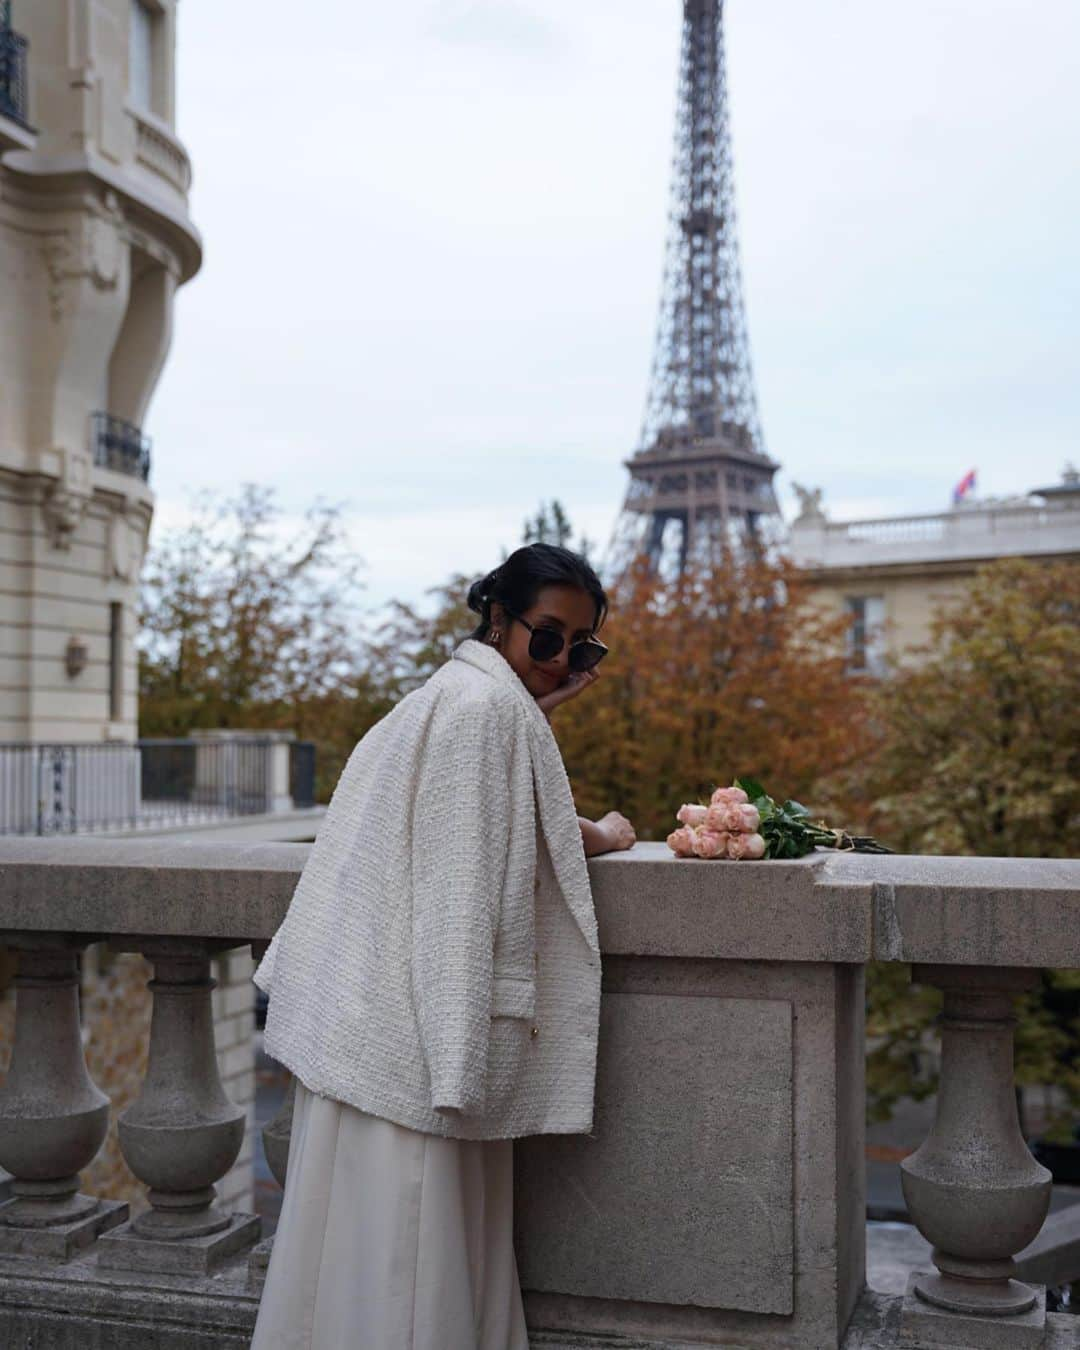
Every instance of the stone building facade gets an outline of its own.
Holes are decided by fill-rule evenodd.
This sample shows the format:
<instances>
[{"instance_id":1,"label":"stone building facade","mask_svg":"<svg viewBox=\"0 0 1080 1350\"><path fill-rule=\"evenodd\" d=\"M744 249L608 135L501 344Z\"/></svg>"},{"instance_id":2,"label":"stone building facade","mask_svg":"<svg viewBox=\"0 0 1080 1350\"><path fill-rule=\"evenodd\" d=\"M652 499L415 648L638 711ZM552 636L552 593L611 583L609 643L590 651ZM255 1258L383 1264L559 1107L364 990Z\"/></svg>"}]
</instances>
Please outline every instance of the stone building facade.
<instances>
[{"instance_id":1,"label":"stone building facade","mask_svg":"<svg viewBox=\"0 0 1080 1350\"><path fill-rule=\"evenodd\" d=\"M170 345L174 294L201 266L201 243L188 211L191 162L175 131L175 0L14 0L10 14L0 5L0 363L0 764L4 744L133 742L137 736L136 607L139 574L153 512L149 446L141 429ZM145 1067L151 1001L146 960L95 944L81 958L81 1001L94 1078L111 1099L110 1136L90 1169L99 1194L143 1204L142 1188L128 1172L116 1144L115 1117L140 1091ZM240 1157L219 1188L229 1207L250 1209L254 1078L252 962L241 948L214 961L213 1009L220 1070L227 1093L248 1112L249 1126ZM0 948L0 1071L6 1071L13 1025L12 959ZM112 758L130 776L132 762L118 746Z\"/></svg>"},{"instance_id":2,"label":"stone building facade","mask_svg":"<svg viewBox=\"0 0 1080 1350\"><path fill-rule=\"evenodd\" d=\"M169 347L174 293L200 267L201 242L188 214L189 158L174 132L175 0L14 0L7 40L22 62L19 84L0 109L0 742L131 742L136 734L135 607L138 578L153 508L148 447L140 429Z\"/></svg>"},{"instance_id":3,"label":"stone building facade","mask_svg":"<svg viewBox=\"0 0 1080 1350\"><path fill-rule=\"evenodd\" d=\"M850 617L850 660L852 668L874 674L883 669L886 661L926 641L935 607L954 599L981 563L1005 557L1057 560L1080 557L1080 474L1068 466L1060 483L1009 499L964 502L943 513L838 522L828 520L819 492L798 488L803 510L790 529L788 545L792 557L809 576L819 603L830 612L846 612Z\"/></svg>"}]
</instances>

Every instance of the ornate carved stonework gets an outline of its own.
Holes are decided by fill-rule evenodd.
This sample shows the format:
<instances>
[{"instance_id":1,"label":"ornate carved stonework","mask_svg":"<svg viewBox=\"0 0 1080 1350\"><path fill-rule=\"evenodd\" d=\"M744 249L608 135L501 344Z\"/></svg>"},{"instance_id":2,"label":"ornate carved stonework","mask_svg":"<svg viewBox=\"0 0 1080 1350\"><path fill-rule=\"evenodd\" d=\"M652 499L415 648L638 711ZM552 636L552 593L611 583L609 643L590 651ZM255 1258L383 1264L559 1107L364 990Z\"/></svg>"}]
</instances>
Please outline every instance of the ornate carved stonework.
<instances>
[{"instance_id":1,"label":"ornate carved stonework","mask_svg":"<svg viewBox=\"0 0 1080 1350\"><path fill-rule=\"evenodd\" d=\"M821 487L807 488L797 483L793 483L792 487L799 500L800 512L797 521L825 521L826 517L822 503L823 495Z\"/></svg>"},{"instance_id":2,"label":"ornate carved stonework","mask_svg":"<svg viewBox=\"0 0 1080 1350\"><path fill-rule=\"evenodd\" d=\"M68 550L73 536L79 525L85 512L89 499L73 492L58 484L48 492L42 502L42 511L52 545L57 549Z\"/></svg>"},{"instance_id":3,"label":"ornate carved stonework","mask_svg":"<svg viewBox=\"0 0 1080 1350\"><path fill-rule=\"evenodd\" d=\"M41 249L49 280L48 293L51 317L57 323L64 317L64 283L85 278L99 291L114 291L120 282L124 245L122 235L125 217L115 195L108 192L101 204L83 205L83 218L74 230L66 229L42 240Z\"/></svg>"},{"instance_id":4,"label":"ornate carved stonework","mask_svg":"<svg viewBox=\"0 0 1080 1350\"><path fill-rule=\"evenodd\" d=\"M114 578L129 582L137 579L141 565L145 538L145 531L141 519L133 514L118 513L110 518L108 533L108 549L106 574L108 579Z\"/></svg>"}]
</instances>

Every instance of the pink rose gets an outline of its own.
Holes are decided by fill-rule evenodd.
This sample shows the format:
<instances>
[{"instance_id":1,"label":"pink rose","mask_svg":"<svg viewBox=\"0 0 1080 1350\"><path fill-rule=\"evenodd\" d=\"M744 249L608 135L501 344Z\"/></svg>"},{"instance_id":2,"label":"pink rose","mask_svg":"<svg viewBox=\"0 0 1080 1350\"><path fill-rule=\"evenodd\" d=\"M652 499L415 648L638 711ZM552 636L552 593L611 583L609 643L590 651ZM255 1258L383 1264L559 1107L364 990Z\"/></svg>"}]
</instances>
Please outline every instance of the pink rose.
<instances>
[{"instance_id":1,"label":"pink rose","mask_svg":"<svg viewBox=\"0 0 1080 1350\"><path fill-rule=\"evenodd\" d=\"M694 857L694 834L690 829L683 827L672 832L667 838L667 843L670 849L679 857Z\"/></svg>"},{"instance_id":2,"label":"pink rose","mask_svg":"<svg viewBox=\"0 0 1080 1350\"><path fill-rule=\"evenodd\" d=\"M702 828L694 832L694 853L698 858L709 859L717 859L725 857L729 836L725 833Z\"/></svg>"},{"instance_id":3,"label":"pink rose","mask_svg":"<svg viewBox=\"0 0 1080 1350\"><path fill-rule=\"evenodd\" d=\"M761 835L756 833L739 833L729 835L726 856L731 860L755 860L763 857L765 850L765 842Z\"/></svg>"},{"instance_id":4,"label":"pink rose","mask_svg":"<svg viewBox=\"0 0 1080 1350\"><path fill-rule=\"evenodd\" d=\"M733 831L737 832L743 829L743 819L740 806L733 803L722 802L711 805L708 809L704 828L714 831Z\"/></svg>"},{"instance_id":5,"label":"pink rose","mask_svg":"<svg viewBox=\"0 0 1080 1350\"><path fill-rule=\"evenodd\" d=\"M683 804L677 813L677 819L683 824L690 827L697 827L704 823L708 809L705 805Z\"/></svg>"},{"instance_id":6,"label":"pink rose","mask_svg":"<svg viewBox=\"0 0 1080 1350\"><path fill-rule=\"evenodd\" d=\"M760 814L755 806L744 804L739 807L742 819L742 824L741 828L744 832L751 833L756 831L760 823Z\"/></svg>"},{"instance_id":7,"label":"pink rose","mask_svg":"<svg viewBox=\"0 0 1080 1350\"><path fill-rule=\"evenodd\" d=\"M749 799L745 791L741 788L732 786L732 787L719 788L714 791L711 798L711 803L715 805L723 803L736 804L747 803Z\"/></svg>"}]
</instances>

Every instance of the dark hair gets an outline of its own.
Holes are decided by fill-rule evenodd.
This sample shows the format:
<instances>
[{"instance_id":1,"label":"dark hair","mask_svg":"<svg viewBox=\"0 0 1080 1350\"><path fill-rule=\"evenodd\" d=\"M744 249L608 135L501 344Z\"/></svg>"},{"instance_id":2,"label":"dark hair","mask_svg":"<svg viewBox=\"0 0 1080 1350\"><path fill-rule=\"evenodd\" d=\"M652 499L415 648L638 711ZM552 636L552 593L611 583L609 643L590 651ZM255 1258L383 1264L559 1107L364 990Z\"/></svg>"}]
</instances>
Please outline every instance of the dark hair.
<instances>
[{"instance_id":1,"label":"dark hair","mask_svg":"<svg viewBox=\"0 0 1080 1350\"><path fill-rule=\"evenodd\" d=\"M608 601L600 579L584 557L561 546L538 542L519 547L501 565L470 586L467 598L468 608L481 615L481 622L470 636L483 640L490 627L492 602L496 602L520 615L535 603L539 590L548 585L570 585L586 590L595 603L594 629L600 626L607 614Z\"/></svg>"}]
</instances>

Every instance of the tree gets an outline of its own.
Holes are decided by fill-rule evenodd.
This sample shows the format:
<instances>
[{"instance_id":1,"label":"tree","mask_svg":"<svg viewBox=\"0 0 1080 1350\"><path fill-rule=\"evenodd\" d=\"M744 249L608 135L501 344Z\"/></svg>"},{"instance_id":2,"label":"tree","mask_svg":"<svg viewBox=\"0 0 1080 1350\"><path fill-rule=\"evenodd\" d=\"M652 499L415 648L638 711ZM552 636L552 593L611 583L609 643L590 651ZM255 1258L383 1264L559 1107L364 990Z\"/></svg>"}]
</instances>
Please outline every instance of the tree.
<instances>
[{"instance_id":1,"label":"tree","mask_svg":"<svg viewBox=\"0 0 1080 1350\"><path fill-rule=\"evenodd\" d=\"M549 543L572 549L588 559L593 544L582 534L575 545L572 541L572 525L562 505L556 498L549 505L541 502L535 517L526 518L521 539L524 544L536 542Z\"/></svg>"},{"instance_id":2,"label":"tree","mask_svg":"<svg viewBox=\"0 0 1080 1350\"><path fill-rule=\"evenodd\" d=\"M358 562L344 548L339 508L316 503L298 526L288 527L270 491L249 484L235 497L218 502L203 496L191 525L166 535L152 552L144 575L140 620L140 720L143 733L185 731L195 727L239 727L299 707L338 687L356 660L357 647L354 623Z\"/></svg>"},{"instance_id":3,"label":"tree","mask_svg":"<svg viewBox=\"0 0 1080 1350\"><path fill-rule=\"evenodd\" d=\"M1080 563L1044 564L1008 558L980 568L960 602L937 610L928 643L879 690L874 709L883 731L882 751L868 776L866 796L887 833L910 851L995 856L1075 857L1080 849Z\"/></svg>"},{"instance_id":4,"label":"tree","mask_svg":"<svg viewBox=\"0 0 1080 1350\"><path fill-rule=\"evenodd\" d=\"M167 534L153 547L144 572L141 600L139 651L140 735L182 736L197 728L292 729L301 738L317 741L321 791L355 740L390 705L372 685L364 660L364 635L359 623L359 560L346 549L340 507L316 502L296 525L287 521L271 491L248 484L234 497L220 499L203 494L190 524Z\"/></svg>"},{"instance_id":5,"label":"tree","mask_svg":"<svg viewBox=\"0 0 1080 1350\"><path fill-rule=\"evenodd\" d=\"M643 838L663 838L674 826L674 814L681 802L702 799L718 784L730 784L737 773L752 774L781 797L794 796L823 811L831 807L830 775L852 764L869 741L860 682L846 673L843 643L846 620L827 617L812 603L807 585L790 561L730 550L714 562L675 578L659 576L641 558L613 588L611 615L601 635L610 648L597 689L559 712L555 725L581 811L590 815L616 808L628 815Z\"/></svg>"},{"instance_id":6,"label":"tree","mask_svg":"<svg viewBox=\"0 0 1080 1350\"><path fill-rule=\"evenodd\" d=\"M1070 562L1047 564L1011 559L982 566L959 600L936 611L929 642L875 692L872 711L881 736L880 752L851 775L849 806L856 813L863 802L864 824L909 852L1038 857L1075 857L1080 846L1080 565ZM897 1099L934 1089L925 1048L937 997L907 986L904 968L871 969L868 985L868 1033L880 1041L868 1058L868 1098L874 1118L886 1118ZM1056 1082L1064 1089L1072 1109L1055 1120L1051 1133L1066 1138L1080 1102L1080 976L1074 971L1045 971L1040 989L1020 1002L1015 1057L1017 1082L1028 1086Z\"/></svg>"},{"instance_id":7,"label":"tree","mask_svg":"<svg viewBox=\"0 0 1080 1350\"><path fill-rule=\"evenodd\" d=\"M451 657L457 646L476 628L480 618L469 609L466 600L472 579L462 574L455 574L445 583L428 589L426 594L432 601L427 610L399 601L390 602L387 617L379 627L368 654L373 681L388 699L395 702L419 686Z\"/></svg>"}]
</instances>

